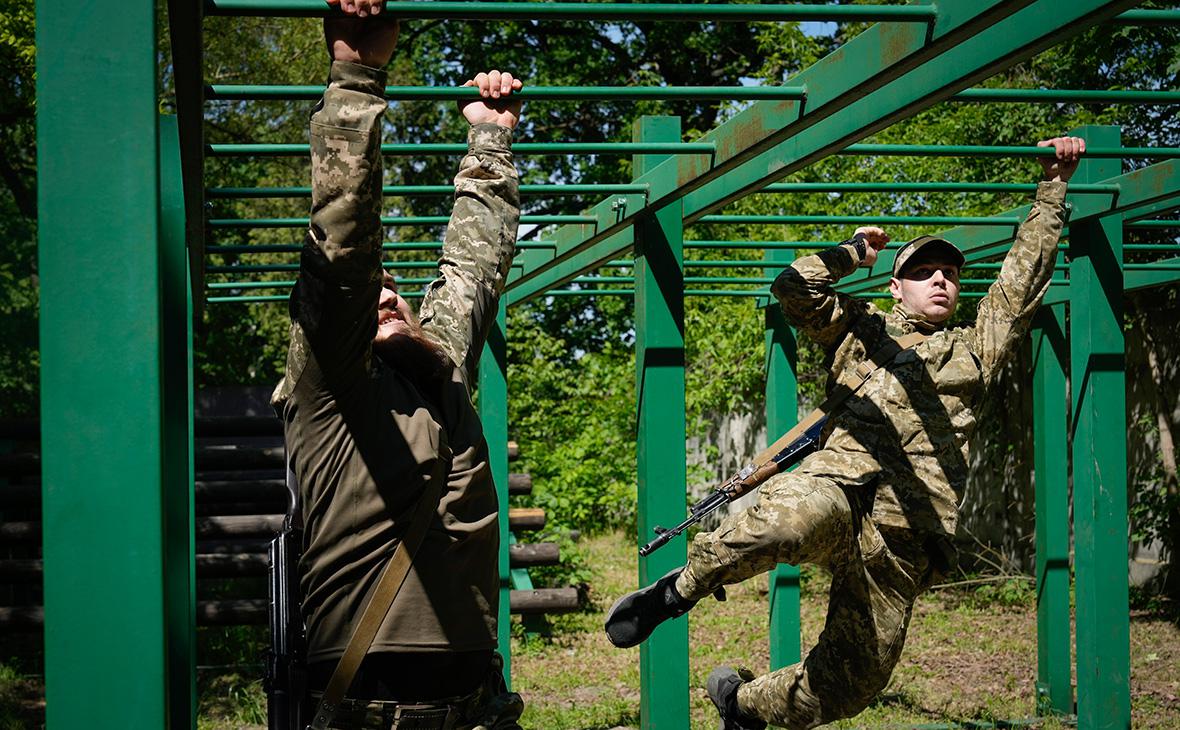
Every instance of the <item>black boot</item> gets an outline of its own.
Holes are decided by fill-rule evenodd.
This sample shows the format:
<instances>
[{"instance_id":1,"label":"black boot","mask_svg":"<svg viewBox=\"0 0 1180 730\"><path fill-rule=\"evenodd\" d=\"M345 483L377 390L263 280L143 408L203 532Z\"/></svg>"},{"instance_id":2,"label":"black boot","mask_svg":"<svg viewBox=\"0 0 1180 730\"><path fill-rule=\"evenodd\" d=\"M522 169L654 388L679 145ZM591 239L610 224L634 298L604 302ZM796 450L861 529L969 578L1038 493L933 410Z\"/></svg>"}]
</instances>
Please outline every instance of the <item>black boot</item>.
<instances>
[{"instance_id":1,"label":"black boot","mask_svg":"<svg viewBox=\"0 0 1180 730\"><path fill-rule=\"evenodd\" d=\"M707 679L707 693L720 714L720 724L718 730L764 730L767 726L766 722L756 718L750 718L742 714L738 707L737 695L739 687L746 682L753 679L752 675L744 677L732 668L727 666L715 669Z\"/></svg>"},{"instance_id":2,"label":"black boot","mask_svg":"<svg viewBox=\"0 0 1180 730\"><path fill-rule=\"evenodd\" d=\"M680 567L670 572L649 586L621 597L610 609L606 618L605 629L611 643L620 648L629 648L642 643L662 621L682 616L697 603L684 598L675 591L675 581L684 568Z\"/></svg>"}]
</instances>

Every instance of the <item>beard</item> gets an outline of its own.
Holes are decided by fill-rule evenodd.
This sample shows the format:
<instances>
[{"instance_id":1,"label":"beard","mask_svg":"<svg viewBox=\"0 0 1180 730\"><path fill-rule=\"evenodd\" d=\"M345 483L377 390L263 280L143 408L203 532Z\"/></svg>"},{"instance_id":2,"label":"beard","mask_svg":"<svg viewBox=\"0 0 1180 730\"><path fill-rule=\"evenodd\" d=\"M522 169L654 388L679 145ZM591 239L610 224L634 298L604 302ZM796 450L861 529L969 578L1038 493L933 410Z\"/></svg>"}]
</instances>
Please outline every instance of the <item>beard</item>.
<instances>
[{"instance_id":1,"label":"beard","mask_svg":"<svg viewBox=\"0 0 1180 730\"><path fill-rule=\"evenodd\" d=\"M386 366L398 372L409 379L422 391L432 392L449 380L453 367L449 358L439 345L427 336L420 326L415 322L408 327L407 331L396 334L380 342L374 342L373 351Z\"/></svg>"}]
</instances>

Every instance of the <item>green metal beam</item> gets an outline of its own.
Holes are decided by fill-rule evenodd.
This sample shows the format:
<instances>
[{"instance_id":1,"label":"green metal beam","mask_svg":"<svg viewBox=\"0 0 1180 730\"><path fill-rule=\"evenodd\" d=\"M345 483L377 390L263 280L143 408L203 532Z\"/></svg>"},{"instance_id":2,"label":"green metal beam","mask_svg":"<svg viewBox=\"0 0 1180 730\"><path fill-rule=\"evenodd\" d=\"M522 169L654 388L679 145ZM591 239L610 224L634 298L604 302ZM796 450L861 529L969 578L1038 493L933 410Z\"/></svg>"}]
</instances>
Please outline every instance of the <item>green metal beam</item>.
<instances>
[{"instance_id":1,"label":"green metal beam","mask_svg":"<svg viewBox=\"0 0 1180 730\"><path fill-rule=\"evenodd\" d=\"M183 404L173 398L186 371L165 372L175 361L178 329L185 321L163 321L181 314L177 297L165 298L165 288L175 282L175 238L161 259L162 234L176 232L175 178L161 191L155 3L81 3L64 12L58 4L40 0L36 4L38 187L38 268L40 279L41 434L44 585L46 720L49 730L182 727L195 725L188 671L192 659L187 627L176 626L185 599L168 593L186 589L186 576L169 577L181 535L165 534L178 513L170 511L165 489L181 489ZM170 144L169 171L174 172L175 141Z\"/></svg>"},{"instance_id":2,"label":"green metal beam","mask_svg":"<svg viewBox=\"0 0 1180 730\"><path fill-rule=\"evenodd\" d=\"M1161 229L1180 228L1180 220L1135 220L1126 224L1128 228L1139 229Z\"/></svg>"},{"instance_id":3,"label":"green metal beam","mask_svg":"<svg viewBox=\"0 0 1180 730\"><path fill-rule=\"evenodd\" d=\"M162 409L163 477L164 591L167 652L169 656L167 702L169 728L195 728L198 704L196 678L196 588L194 508L193 417L193 293L186 240L185 174L182 167L183 151L177 116L159 117L160 168L160 232L159 251L162 341L161 396Z\"/></svg>"},{"instance_id":4,"label":"green metal beam","mask_svg":"<svg viewBox=\"0 0 1180 730\"><path fill-rule=\"evenodd\" d=\"M303 246L299 244L247 244L241 245L212 245L206 247L206 254L257 254L280 253L295 253L303 250ZM387 251L439 251L444 244L440 241L421 241L423 242L389 243L382 244L382 250ZM538 249L552 249L555 243L542 241L518 241L516 245L517 250Z\"/></svg>"},{"instance_id":5,"label":"green metal beam","mask_svg":"<svg viewBox=\"0 0 1180 730\"><path fill-rule=\"evenodd\" d=\"M1124 265L1124 291L1130 291L1172 284L1180 282L1180 257L1159 261L1157 266L1140 269L1134 268L1129 265ZM1131 248L1124 244L1124 249Z\"/></svg>"},{"instance_id":6,"label":"green metal beam","mask_svg":"<svg viewBox=\"0 0 1180 730\"><path fill-rule=\"evenodd\" d=\"M883 182L802 182L770 184L757 193L875 193L930 192L964 193L968 192L1015 193L1035 191L1036 183L940 182L887 183ZM520 189L521 195L547 195L554 196L600 194L645 194L649 186L641 184L521 184ZM204 192L209 199L311 198L311 187L210 187ZM448 196L454 193L453 185L403 185L383 187L383 194L387 196ZM1075 185L1070 188L1072 193L1105 194L1117 194L1117 187L1100 185Z\"/></svg>"},{"instance_id":7,"label":"green metal beam","mask_svg":"<svg viewBox=\"0 0 1180 730\"><path fill-rule=\"evenodd\" d=\"M769 296L769 289L683 289L683 295L687 298L697 297L742 298L765 298ZM548 297L579 296L583 297L604 296L634 296L634 289L588 289L560 289L545 291L542 296ZM250 303L289 302L289 295L257 295L255 296L237 296L207 297L208 303ZM401 296L407 299L417 299L423 296L423 292L402 292ZM966 292L960 294L960 298L983 297L984 293L974 293ZM872 298L890 298L889 292L872 293Z\"/></svg>"},{"instance_id":8,"label":"green metal beam","mask_svg":"<svg viewBox=\"0 0 1180 730\"><path fill-rule=\"evenodd\" d=\"M1124 292L1128 292L1143 289L1180 283L1180 257L1160 260L1156 265L1151 265L1144 268L1127 268L1131 265L1124 264L1123 284ZM1069 302L1069 291L1064 287L1053 286L1046 296L1042 306L1050 306L1058 304ZM1129 247L1124 244L1124 250Z\"/></svg>"},{"instance_id":9,"label":"green metal beam","mask_svg":"<svg viewBox=\"0 0 1180 730\"><path fill-rule=\"evenodd\" d=\"M1016 157L1038 158L1055 155L1052 147L1017 146L883 144L851 144L833 153L843 156L963 157L967 158ZM677 142L661 143L626 143L620 142L564 143L560 142L518 143L513 145L514 153L524 155L640 154L713 155L718 149L710 142ZM311 153L307 145L295 143L225 143L206 145L206 154L211 157L284 157L307 156ZM382 154L392 156L464 155L468 147L461 143L391 143L382 145ZM1136 147L1118 148L1097 147L1087 150L1088 157L1129 159L1140 158L1170 159L1180 157L1180 148L1164 147Z\"/></svg>"},{"instance_id":10,"label":"green metal beam","mask_svg":"<svg viewBox=\"0 0 1180 730\"><path fill-rule=\"evenodd\" d=\"M288 264L231 265L208 266L206 270L208 274L261 273L273 273L295 271L299 270L300 264L292 263ZM437 268L437 262L431 261L398 262L393 261L384 261L381 266L387 270L396 270L407 269L411 270L422 269L432 270Z\"/></svg>"},{"instance_id":11,"label":"green metal beam","mask_svg":"<svg viewBox=\"0 0 1180 730\"><path fill-rule=\"evenodd\" d=\"M1035 315L1032 334L1033 352L1033 414L1035 481L1035 540L1037 607L1037 665L1036 702L1038 715L1071 714L1073 710L1070 634L1070 562L1068 461L1062 456L1068 452L1065 365L1069 356L1065 325L1065 306L1043 307Z\"/></svg>"},{"instance_id":12,"label":"green metal beam","mask_svg":"<svg viewBox=\"0 0 1180 730\"><path fill-rule=\"evenodd\" d=\"M291 228L308 228L309 218L296 218L221 219L212 219L207 222L211 229ZM445 226L451 217L445 216L383 216L380 221L382 226ZM595 222L593 217L574 215L522 215L519 222L523 224L546 225Z\"/></svg>"},{"instance_id":13,"label":"green metal beam","mask_svg":"<svg viewBox=\"0 0 1180 730\"><path fill-rule=\"evenodd\" d=\"M1180 102L1180 91L1130 90L1081 90L1047 89L983 88L966 89L953 97L952 101L970 102L1057 103L1116 103L1172 104Z\"/></svg>"},{"instance_id":14,"label":"green metal beam","mask_svg":"<svg viewBox=\"0 0 1180 730\"><path fill-rule=\"evenodd\" d=\"M805 88L796 86L637 86L568 86L564 87L527 87L513 94L526 102L549 101L732 100L805 99ZM992 88L972 88L955 94L949 100L959 102L1172 104L1180 102L1180 91ZM318 85L257 85L213 84L205 87L205 100L317 100L326 88ZM478 97L478 89L467 87L386 86L385 97L392 101L455 101Z\"/></svg>"},{"instance_id":15,"label":"green metal beam","mask_svg":"<svg viewBox=\"0 0 1180 730\"><path fill-rule=\"evenodd\" d=\"M521 184L518 191L523 195L551 195L555 196L601 194L645 194L648 188L644 185L628 184ZM206 195L211 199L299 198L311 198L311 188L306 186L296 187L217 187L206 189ZM383 196L450 196L454 194L454 185L392 185L383 187Z\"/></svg>"},{"instance_id":16,"label":"green metal beam","mask_svg":"<svg viewBox=\"0 0 1180 730\"><path fill-rule=\"evenodd\" d=\"M1127 25L1155 25L1159 24L1168 25L1180 24L1180 10L1172 9L1138 9L1125 12L1115 18L1116 23Z\"/></svg>"},{"instance_id":17,"label":"green metal beam","mask_svg":"<svg viewBox=\"0 0 1180 730\"><path fill-rule=\"evenodd\" d=\"M795 335L779 307L767 307L764 312L765 323L766 417L768 446L798 422L797 347ZM772 671L799 662L801 655L800 576L798 566L779 564L769 573L769 633L770 667ZM773 259L773 265L764 270L767 275L775 275L781 270L783 261ZM774 254L767 252L768 263Z\"/></svg>"},{"instance_id":18,"label":"green metal beam","mask_svg":"<svg viewBox=\"0 0 1180 730\"><path fill-rule=\"evenodd\" d=\"M1126 419L1125 343L1123 329L1122 214L1115 212L1071 222L1070 326L1074 521L1076 584L1076 644L1079 727L1095 730L1124 730L1131 727L1127 523L1127 446L1125 437L1111 438L1112 433L1122 434ZM1083 159L1076 174L1082 182L1095 182L1119 172L1115 161ZM1086 127L1079 131L1089 145L1118 144L1118 128Z\"/></svg>"},{"instance_id":19,"label":"green metal beam","mask_svg":"<svg viewBox=\"0 0 1180 730\"><path fill-rule=\"evenodd\" d=\"M959 216L907 216L885 215L728 215L721 214L701 216L696 222L701 224L802 225L864 225L868 224L929 226L950 225L977 226L1018 226L1022 219L1005 216L985 217Z\"/></svg>"},{"instance_id":20,"label":"green metal beam","mask_svg":"<svg viewBox=\"0 0 1180 730\"><path fill-rule=\"evenodd\" d=\"M1071 208L1070 227L1085 219L1106 213L1155 210L1155 204L1166 207L1173 206L1180 195L1180 161L1169 160L1104 180L1101 184L1114 184L1119 186L1120 192L1116 198L1108 199L1096 196L1076 196L1071 193L1068 198ZM973 227L952 228L938 234L960 247L970 266L1002 254L1015 235L1015 228L1011 226L993 227ZM882 287L888 283L896 249L885 249L878 258L878 263L871 269L861 269L841 281L841 290L851 293ZM1002 213L1003 217L1023 220L1031 206L1022 206Z\"/></svg>"},{"instance_id":21,"label":"green metal beam","mask_svg":"<svg viewBox=\"0 0 1180 730\"><path fill-rule=\"evenodd\" d=\"M958 92L969 85L1116 14L1133 3L1126 0L1085 0L1064 6L1052 0L1005 2L998 0L948 0L937 5L938 18L931 29L909 24L876 24L791 80L792 84L808 86L806 106L792 101L759 101L701 138L716 144L717 152L711 159L685 155L666 162L668 183L656 184L655 170L637 181L653 183L647 200L632 196L603 201L591 209L599 224L564 227L555 234L559 246L552 259L537 258L511 279L514 302L554 287L585 270L589 264L615 258L626 250L619 237L646 207L657 209L673 199L683 198L686 220L693 220L787 175Z\"/></svg>"},{"instance_id":22,"label":"green metal beam","mask_svg":"<svg viewBox=\"0 0 1180 730\"><path fill-rule=\"evenodd\" d=\"M202 308L204 252L204 221L205 209L202 197L204 164L203 155L203 99L202 70L204 50L202 12L201 4L184 0L168 0L167 5L171 51L170 63L174 84L181 158L181 170L185 209L185 237L192 276L192 291L195 307L195 316L199 319Z\"/></svg>"},{"instance_id":23,"label":"green metal beam","mask_svg":"<svg viewBox=\"0 0 1180 730\"><path fill-rule=\"evenodd\" d=\"M479 415L488 447L489 463L499 503L499 558L498 562L499 592L498 621L497 627L498 649L504 660L504 678L511 690L511 617L509 600L511 591L509 549L511 538L508 521L508 438L506 305L500 301L496 318L490 330L480 359L478 377L478 399Z\"/></svg>"},{"instance_id":24,"label":"green metal beam","mask_svg":"<svg viewBox=\"0 0 1180 730\"><path fill-rule=\"evenodd\" d=\"M838 241L726 241L704 240L685 240L685 247L689 249L703 249L707 250L730 249L738 250L742 249L765 250L794 250L822 248L838 244Z\"/></svg>"},{"instance_id":25,"label":"green metal beam","mask_svg":"<svg viewBox=\"0 0 1180 730\"><path fill-rule=\"evenodd\" d=\"M637 228L634 277L635 299L634 303L637 416L638 543L648 542L657 525L674 525L684 519L687 478L684 353L684 304L681 290L683 251L683 214L675 202L643 220ZM662 624L640 647L640 723L643 730L689 727L689 650L687 618L682 618ZM686 562L686 541L682 535L653 555L638 558L638 584L645 587ZM679 118L643 116L634 123L634 138L645 141L679 139L681 132ZM638 176L659 165L661 158L644 155L635 157L633 165Z\"/></svg>"},{"instance_id":26,"label":"green metal beam","mask_svg":"<svg viewBox=\"0 0 1180 730\"><path fill-rule=\"evenodd\" d=\"M563 87L529 87L513 92L513 97L532 103L538 101L595 101L688 100L697 101L785 99L805 99L805 90L801 87L778 86L567 86ZM221 84L206 87L206 98L212 100L318 100L326 87L314 85L235 85ZM401 101L457 101L480 98L480 90L471 87L386 86L385 93L386 99Z\"/></svg>"},{"instance_id":27,"label":"green metal beam","mask_svg":"<svg viewBox=\"0 0 1180 730\"><path fill-rule=\"evenodd\" d=\"M757 193L881 193L928 192L967 193L971 192L1006 193L1035 192L1036 183L961 182L798 182L796 183L776 183L765 186ZM1071 191L1075 193L1102 194L1118 194L1117 186L1099 185L1071 185Z\"/></svg>"},{"instance_id":28,"label":"green metal beam","mask_svg":"<svg viewBox=\"0 0 1180 730\"><path fill-rule=\"evenodd\" d=\"M657 143L599 142L544 142L536 143L518 142L511 147L515 155L600 155L667 154L701 156L712 156L716 150L709 142L686 142L674 141ZM294 143L279 143L257 144L228 143L206 145L206 154L211 157L306 157L310 155L309 145ZM390 143L381 145L382 154L390 156L460 156L467 153L468 147L466 143Z\"/></svg>"},{"instance_id":29,"label":"green metal beam","mask_svg":"<svg viewBox=\"0 0 1180 730\"><path fill-rule=\"evenodd\" d=\"M527 2L448 2L397 1L385 3L384 12L391 16L406 19L525 20L629 21L703 21L726 22L759 21L882 21L924 23L933 20L933 8L919 5L886 6L870 5L843 6L835 5L766 5L737 3L695 4L671 3ZM267 17L320 17L332 14L331 7L317 0L205 0L205 10L208 15L260 16Z\"/></svg>"},{"instance_id":30,"label":"green metal beam","mask_svg":"<svg viewBox=\"0 0 1180 730\"><path fill-rule=\"evenodd\" d=\"M853 144L839 151L838 155L930 157L1004 158L1021 157L1030 158L1051 157L1055 155L1053 147L1019 146L937 145L899 144ZM1092 159L1101 158L1125 159L1146 158L1169 159L1180 157L1180 148L1170 147L1113 147L1097 146L1087 148L1086 156Z\"/></svg>"}]
</instances>

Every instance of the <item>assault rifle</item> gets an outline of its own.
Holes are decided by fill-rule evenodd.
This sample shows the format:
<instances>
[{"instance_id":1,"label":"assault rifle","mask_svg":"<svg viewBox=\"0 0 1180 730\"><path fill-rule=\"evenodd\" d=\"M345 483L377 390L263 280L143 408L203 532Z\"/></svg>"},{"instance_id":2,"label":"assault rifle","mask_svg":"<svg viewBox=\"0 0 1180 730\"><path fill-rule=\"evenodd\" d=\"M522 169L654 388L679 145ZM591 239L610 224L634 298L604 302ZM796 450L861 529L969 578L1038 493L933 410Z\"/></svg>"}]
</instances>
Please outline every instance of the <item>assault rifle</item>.
<instances>
[{"instance_id":1,"label":"assault rifle","mask_svg":"<svg viewBox=\"0 0 1180 730\"><path fill-rule=\"evenodd\" d=\"M755 489L771 477L793 466L818 448L826 418L820 418L805 429L801 435L767 456L765 452L738 472L707 497L691 507L689 517L673 528L654 527L657 537L639 549L640 556L648 556L709 514Z\"/></svg>"},{"instance_id":2,"label":"assault rifle","mask_svg":"<svg viewBox=\"0 0 1180 730\"><path fill-rule=\"evenodd\" d=\"M306 640L300 605L298 562L301 552L302 532L297 485L288 463L287 480L289 506L282 529L268 545L268 608L271 642L268 652L264 687L267 694L268 730L306 730L311 715L307 707Z\"/></svg>"}]
</instances>

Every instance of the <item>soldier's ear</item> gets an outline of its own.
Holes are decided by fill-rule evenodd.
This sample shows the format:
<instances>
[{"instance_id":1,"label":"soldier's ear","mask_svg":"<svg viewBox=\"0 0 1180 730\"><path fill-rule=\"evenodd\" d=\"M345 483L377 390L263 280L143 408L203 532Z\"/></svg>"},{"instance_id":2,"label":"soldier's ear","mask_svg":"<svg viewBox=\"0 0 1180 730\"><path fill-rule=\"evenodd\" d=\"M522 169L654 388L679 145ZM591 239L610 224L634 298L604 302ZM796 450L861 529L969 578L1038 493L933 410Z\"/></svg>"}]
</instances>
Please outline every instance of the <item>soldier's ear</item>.
<instances>
[{"instance_id":1,"label":"soldier's ear","mask_svg":"<svg viewBox=\"0 0 1180 730\"><path fill-rule=\"evenodd\" d=\"M894 299L900 301L901 299L901 286L900 281L896 278L890 278L890 292Z\"/></svg>"}]
</instances>

